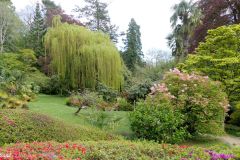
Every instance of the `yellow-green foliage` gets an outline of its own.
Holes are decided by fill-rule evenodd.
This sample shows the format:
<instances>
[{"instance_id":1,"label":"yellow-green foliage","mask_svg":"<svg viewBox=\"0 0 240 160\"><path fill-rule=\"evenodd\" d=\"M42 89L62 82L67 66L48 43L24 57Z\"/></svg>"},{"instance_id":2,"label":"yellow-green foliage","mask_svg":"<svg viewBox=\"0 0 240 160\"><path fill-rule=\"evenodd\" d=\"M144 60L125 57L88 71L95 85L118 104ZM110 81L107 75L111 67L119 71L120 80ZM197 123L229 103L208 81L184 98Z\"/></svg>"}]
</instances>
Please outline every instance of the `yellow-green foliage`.
<instances>
[{"instance_id":1,"label":"yellow-green foliage","mask_svg":"<svg viewBox=\"0 0 240 160\"><path fill-rule=\"evenodd\" d=\"M184 64L179 65L179 69L189 72L200 72L214 80L221 81L225 86L225 90L228 95L229 99L232 104L235 102L240 100L240 25L234 25L230 26L223 26L213 30L208 30L208 35L205 42L200 44L196 51L196 55L190 55L184 63Z\"/></svg>"},{"instance_id":2,"label":"yellow-green foliage","mask_svg":"<svg viewBox=\"0 0 240 160\"><path fill-rule=\"evenodd\" d=\"M45 37L45 48L52 58L52 68L55 73L59 76L62 81L66 82L67 87L71 89L82 88L95 88L96 86L97 80L115 89L120 89L123 81L122 71L123 69L123 64L119 53L117 49L111 41L108 36L100 32L94 32L90 31L83 27L60 22L60 17L55 17L53 21L53 27L49 29Z\"/></svg>"}]
</instances>

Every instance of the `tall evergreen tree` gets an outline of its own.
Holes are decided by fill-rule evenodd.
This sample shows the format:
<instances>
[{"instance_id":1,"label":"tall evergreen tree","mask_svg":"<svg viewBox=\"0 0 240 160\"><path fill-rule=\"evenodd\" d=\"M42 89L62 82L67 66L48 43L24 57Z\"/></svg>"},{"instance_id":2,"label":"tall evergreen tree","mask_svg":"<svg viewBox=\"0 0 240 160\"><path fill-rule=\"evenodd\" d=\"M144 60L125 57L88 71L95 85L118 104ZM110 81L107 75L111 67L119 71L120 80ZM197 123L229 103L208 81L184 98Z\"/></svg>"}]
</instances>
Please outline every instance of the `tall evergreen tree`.
<instances>
[{"instance_id":1,"label":"tall evergreen tree","mask_svg":"<svg viewBox=\"0 0 240 160\"><path fill-rule=\"evenodd\" d=\"M125 43L125 52L123 52L123 58L127 67L132 71L134 71L135 67L135 65L139 65L141 66L143 64L142 59L143 55L142 48L141 37L140 26L136 23L137 22L133 19L132 18L129 24L129 29L128 27Z\"/></svg>"},{"instance_id":2,"label":"tall evergreen tree","mask_svg":"<svg viewBox=\"0 0 240 160\"><path fill-rule=\"evenodd\" d=\"M101 2L98 0L84 0L86 4L85 7L82 8L78 7L74 10L78 13L79 13L79 18L86 18L87 20L86 24L85 25L89 27L91 30L96 31L101 31L109 35L111 39L113 42L117 42L118 35L117 32L118 28L116 25L112 25L111 22L107 8L109 4Z\"/></svg>"},{"instance_id":3,"label":"tall evergreen tree","mask_svg":"<svg viewBox=\"0 0 240 160\"><path fill-rule=\"evenodd\" d=\"M36 5L34 18L32 23L30 27L29 40L29 47L35 51L37 57L42 56L44 53L43 41L43 37L46 31L46 29L44 19L42 15L41 8L40 10L40 5L38 2Z\"/></svg>"}]
</instances>

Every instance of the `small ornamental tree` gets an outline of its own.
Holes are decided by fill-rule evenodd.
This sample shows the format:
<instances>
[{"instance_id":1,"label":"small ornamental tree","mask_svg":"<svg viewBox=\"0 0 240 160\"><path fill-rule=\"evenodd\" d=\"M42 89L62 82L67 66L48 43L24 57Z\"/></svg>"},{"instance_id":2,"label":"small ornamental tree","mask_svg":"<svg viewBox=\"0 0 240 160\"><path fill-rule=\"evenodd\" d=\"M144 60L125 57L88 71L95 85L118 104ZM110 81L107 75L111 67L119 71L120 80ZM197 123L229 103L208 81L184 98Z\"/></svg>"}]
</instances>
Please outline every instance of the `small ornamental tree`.
<instances>
[{"instance_id":1,"label":"small ornamental tree","mask_svg":"<svg viewBox=\"0 0 240 160\"><path fill-rule=\"evenodd\" d=\"M51 66L54 73L59 76L62 86L69 90L82 88L81 89L87 88L96 89L97 82L100 82L111 88L118 90L120 89L123 82L123 65L122 60L119 53L117 49L111 41L109 37L101 32L94 32L90 31L83 27L75 25L71 25L66 23L61 23L60 17L55 17L53 20L53 27L48 30L45 37L45 47L47 51L50 55L52 59Z\"/></svg>"},{"instance_id":2,"label":"small ornamental tree","mask_svg":"<svg viewBox=\"0 0 240 160\"><path fill-rule=\"evenodd\" d=\"M231 105L240 100L240 25L233 25L231 26L226 26L220 27L216 29L208 31L208 35L206 38L206 42L200 44L200 45L196 50L196 55L190 55L184 63L185 64L178 65L180 69L187 72L199 72L209 77L214 80L221 81L225 86L225 90L228 95Z\"/></svg>"}]
</instances>

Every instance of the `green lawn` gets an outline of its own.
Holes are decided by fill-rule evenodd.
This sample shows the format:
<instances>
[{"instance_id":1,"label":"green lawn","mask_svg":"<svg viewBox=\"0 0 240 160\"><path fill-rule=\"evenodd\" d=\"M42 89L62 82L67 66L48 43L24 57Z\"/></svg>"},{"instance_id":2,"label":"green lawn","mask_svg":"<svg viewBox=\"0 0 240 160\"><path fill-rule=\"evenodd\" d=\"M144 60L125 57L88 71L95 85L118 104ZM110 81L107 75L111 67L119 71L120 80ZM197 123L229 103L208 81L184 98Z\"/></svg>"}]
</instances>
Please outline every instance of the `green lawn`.
<instances>
[{"instance_id":1,"label":"green lawn","mask_svg":"<svg viewBox=\"0 0 240 160\"><path fill-rule=\"evenodd\" d=\"M78 116L77 116L73 113L75 113L77 109L73 107L70 107L66 105L65 104L66 97L55 96L49 95L39 95L33 102L29 103L29 106L30 110L40 113L48 115L52 117L57 118L66 122L67 123L75 124L90 125L89 121L87 121L85 117L90 113L91 113L91 110L82 110ZM105 113L109 114L108 115L122 118L119 122L119 123L111 132L123 135L128 136L132 135L128 118L128 112L114 111L110 111Z\"/></svg>"},{"instance_id":2,"label":"green lawn","mask_svg":"<svg viewBox=\"0 0 240 160\"><path fill-rule=\"evenodd\" d=\"M67 123L73 124L90 125L89 121L87 121L85 117L90 113L92 113L90 109L86 110L82 110L78 116L77 116L73 113L75 113L77 109L73 107L70 107L66 105L65 104L66 97L55 96L47 95L39 95L36 100L30 103L29 102L29 106L30 110L40 113L62 120ZM115 117L114 116L123 118L119 121L119 125L113 130L107 130L107 132L110 132L119 134L123 135L127 137L131 137L133 134L130 128L130 126L128 118L128 112L113 111L109 112L106 111L107 114L113 117ZM201 146L205 146L220 145L224 145L224 143L215 138L211 137L203 137L199 138L196 138L183 143L182 144L188 145Z\"/></svg>"}]
</instances>

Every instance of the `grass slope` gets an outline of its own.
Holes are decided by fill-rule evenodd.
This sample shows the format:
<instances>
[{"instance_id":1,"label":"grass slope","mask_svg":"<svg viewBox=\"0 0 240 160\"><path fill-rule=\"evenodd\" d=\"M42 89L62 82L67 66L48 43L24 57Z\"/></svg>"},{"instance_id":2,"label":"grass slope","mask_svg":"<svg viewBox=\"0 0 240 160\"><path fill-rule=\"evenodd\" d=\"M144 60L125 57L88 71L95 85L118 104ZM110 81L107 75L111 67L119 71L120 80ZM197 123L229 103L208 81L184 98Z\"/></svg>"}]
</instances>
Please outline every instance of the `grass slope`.
<instances>
[{"instance_id":1,"label":"grass slope","mask_svg":"<svg viewBox=\"0 0 240 160\"><path fill-rule=\"evenodd\" d=\"M85 126L77 125L70 125L45 115L25 110L14 110L2 109L0 112L0 145L11 143L21 142L44 141L48 141L52 140L60 142L79 140L105 140L122 139L117 136L104 132L98 129Z\"/></svg>"},{"instance_id":2,"label":"grass slope","mask_svg":"<svg viewBox=\"0 0 240 160\"><path fill-rule=\"evenodd\" d=\"M74 115L77 109L72 107L69 107L65 105L66 101L66 97L47 95L39 95L37 99L33 102L29 103L30 110L31 110L35 112L45 114L52 117L62 120L67 123L85 125L90 125L88 121L84 118L87 113L88 115L89 111L90 110L82 110L78 116ZM112 131L111 132L120 134L125 135L130 135L132 134L128 118L128 112L120 112L113 111L115 112L105 112L108 114L112 116L120 117L122 118L120 121L118 126Z\"/></svg>"}]
</instances>

